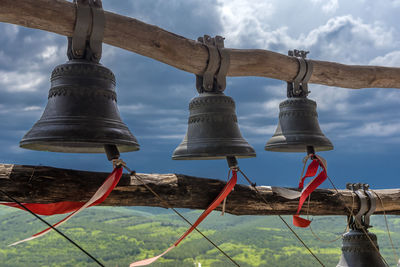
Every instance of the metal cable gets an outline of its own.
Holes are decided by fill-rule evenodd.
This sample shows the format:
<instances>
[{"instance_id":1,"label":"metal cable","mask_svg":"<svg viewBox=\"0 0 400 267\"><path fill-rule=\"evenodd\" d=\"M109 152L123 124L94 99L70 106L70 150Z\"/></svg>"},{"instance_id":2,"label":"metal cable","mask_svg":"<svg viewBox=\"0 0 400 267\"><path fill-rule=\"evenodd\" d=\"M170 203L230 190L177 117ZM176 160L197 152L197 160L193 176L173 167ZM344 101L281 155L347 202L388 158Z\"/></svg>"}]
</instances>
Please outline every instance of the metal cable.
<instances>
[{"instance_id":1,"label":"metal cable","mask_svg":"<svg viewBox=\"0 0 400 267\"><path fill-rule=\"evenodd\" d=\"M313 230L310 223L309 228L310 230L315 239L319 240L320 242L327 243L331 243L335 242L341 238L342 238L343 234L345 234L348 230L348 226L350 222L351 217L349 215L348 217L346 226L342 234L338 235L338 237L334 239L330 240L325 240L319 237ZM309 195L307 203L307 210L306 215L307 213L307 218L309 221L309 213L310 201L311 195ZM352 208L354 205L354 196L352 193L352 199L353 203L352 204ZM352 209L351 215L353 215L353 211Z\"/></svg>"},{"instance_id":2,"label":"metal cable","mask_svg":"<svg viewBox=\"0 0 400 267\"><path fill-rule=\"evenodd\" d=\"M133 171L129 169L123 161L117 162L122 165L131 175L135 175L135 178L141 182L156 198L168 208L172 210L181 218L193 228L193 224L174 208L165 200L150 187L141 179L139 175L138 175ZM239 267L240 267L240 265L216 244L205 235L199 230L195 226L194 229L195 230L225 256L234 264Z\"/></svg>"},{"instance_id":3,"label":"metal cable","mask_svg":"<svg viewBox=\"0 0 400 267\"><path fill-rule=\"evenodd\" d=\"M7 196L10 199L24 209L30 213L38 219L44 223L63 237L68 241L79 249L88 256L100 266L105 267L102 263L93 256L79 245L59 230L42 218L33 212L28 208L10 195L6 192L2 190L0 190L0 192Z\"/></svg>"},{"instance_id":4,"label":"metal cable","mask_svg":"<svg viewBox=\"0 0 400 267\"><path fill-rule=\"evenodd\" d=\"M284 219L281 215L278 215L278 216L281 220L287 227L295 236L309 252L319 263L321 266L325 267L325 266L322 262L312 251L305 243L301 238L294 230ZM271 207L272 211L274 209L272 205L265 199L256 187L254 183L252 183L250 179L238 168L238 170L244 177L251 186L256 192L258 197L262 199L267 205Z\"/></svg>"}]
</instances>

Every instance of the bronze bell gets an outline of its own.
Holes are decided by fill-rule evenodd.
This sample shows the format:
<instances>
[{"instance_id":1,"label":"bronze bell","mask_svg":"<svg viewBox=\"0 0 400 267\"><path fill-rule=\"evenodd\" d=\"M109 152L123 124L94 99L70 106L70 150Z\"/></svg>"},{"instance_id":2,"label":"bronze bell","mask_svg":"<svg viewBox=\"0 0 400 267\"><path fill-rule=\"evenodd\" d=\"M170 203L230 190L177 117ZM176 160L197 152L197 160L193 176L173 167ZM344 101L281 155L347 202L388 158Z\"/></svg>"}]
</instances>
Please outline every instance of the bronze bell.
<instances>
[{"instance_id":1,"label":"bronze bell","mask_svg":"<svg viewBox=\"0 0 400 267\"><path fill-rule=\"evenodd\" d=\"M378 252L379 248L376 235L365 230L366 232L356 229L348 231L343 237L342 250L342 254L339 262L337 267L371 267L369 266L378 267L385 267L386 265ZM371 242L372 239L373 245Z\"/></svg>"},{"instance_id":2,"label":"bronze bell","mask_svg":"<svg viewBox=\"0 0 400 267\"><path fill-rule=\"evenodd\" d=\"M41 118L21 140L20 147L28 149L57 152L78 153L104 153L104 145L116 145L120 152L136 151L140 149L136 139L122 121L118 109L115 88L115 76L110 70L99 63L84 59L71 59L67 63L56 66L51 75L51 88L49 92L47 105Z\"/></svg>"},{"instance_id":3,"label":"bronze bell","mask_svg":"<svg viewBox=\"0 0 400 267\"><path fill-rule=\"evenodd\" d=\"M280 152L306 152L308 147L313 147L315 151L321 151L332 150L333 146L329 139L322 133L317 119L316 102L311 100L306 97L291 97L280 103L279 108L280 109L278 126L274 134L265 145L265 150Z\"/></svg>"},{"instance_id":4,"label":"bronze bell","mask_svg":"<svg viewBox=\"0 0 400 267\"><path fill-rule=\"evenodd\" d=\"M214 159L223 159L227 157L235 157L244 158L257 156L255 151L242 136L238 127L237 118L235 111L235 103L233 99L221 92L202 92L196 97L192 99L189 105L190 115L188 121L188 127L186 135L180 145L173 151L172 159L177 160Z\"/></svg>"},{"instance_id":5,"label":"bronze bell","mask_svg":"<svg viewBox=\"0 0 400 267\"><path fill-rule=\"evenodd\" d=\"M312 62L305 59L309 51L293 50L289 50L288 55L294 57L299 62L299 69L298 73L292 82L287 82L287 99L279 104L280 109L278 126L272 138L265 144L265 150L280 152L300 152L315 153L315 151L321 151L332 150L333 146L329 139L322 133L317 119L316 102L306 98L310 92L308 90L308 82L312 74L313 68Z\"/></svg>"}]
</instances>

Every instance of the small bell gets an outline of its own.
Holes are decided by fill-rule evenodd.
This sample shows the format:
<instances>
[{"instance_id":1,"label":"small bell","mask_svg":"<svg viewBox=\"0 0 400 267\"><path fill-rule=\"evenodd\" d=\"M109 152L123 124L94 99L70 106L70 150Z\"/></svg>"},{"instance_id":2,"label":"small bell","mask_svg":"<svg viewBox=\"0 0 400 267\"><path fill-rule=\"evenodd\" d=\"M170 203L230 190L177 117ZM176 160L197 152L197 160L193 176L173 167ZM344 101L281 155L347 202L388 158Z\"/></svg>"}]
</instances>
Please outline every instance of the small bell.
<instances>
[{"instance_id":1,"label":"small bell","mask_svg":"<svg viewBox=\"0 0 400 267\"><path fill-rule=\"evenodd\" d=\"M180 145L173 151L172 159L177 160L212 159L224 159L227 157L237 157L242 158L255 157L256 154L254 150L242 136L238 127L237 118L235 111L235 103L233 99L221 92L204 92L192 99L189 105L190 117L189 115L187 133Z\"/></svg>"},{"instance_id":2,"label":"small bell","mask_svg":"<svg viewBox=\"0 0 400 267\"><path fill-rule=\"evenodd\" d=\"M385 267L386 265L382 259L379 253L379 248L376 235L365 230L367 232L357 229L348 231L343 237L342 248L342 254L339 262L337 267L371 267L369 266L378 267ZM373 245L371 242L372 239Z\"/></svg>"},{"instance_id":3,"label":"small bell","mask_svg":"<svg viewBox=\"0 0 400 267\"><path fill-rule=\"evenodd\" d=\"M316 102L304 97L292 97L280 103L279 107L280 109L278 126L274 134L266 144L264 150L282 152L306 152L308 147L313 146L315 151L321 151L332 150L333 146L329 139L322 133L317 119Z\"/></svg>"},{"instance_id":4,"label":"small bell","mask_svg":"<svg viewBox=\"0 0 400 267\"><path fill-rule=\"evenodd\" d=\"M20 147L35 150L70 153L104 153L104 144L116 145L120 152L136 151L140 149L136 139L122 121L118 110L115 89L115 78L111 70L98 63L83 59L72 59L66 63L55 67L51 76L51 88L49 92L47 105L41 118L21 140Z\"/></svg>"},{"instance_id":5,"label":"small bell","mask_svg":"<svg viewBox=\"0 0 400 267\"><path fill-rule=\"evenodd\" d=\"M287 82L287 93L288 99L280 103L279 108L280 109L278 126L273 136L265 145L265 150L280 152L296 152L321 151L332 150L333 146L329 139L323 134L319 126L316 108L316 102L307 98L309 92L307 83L311 76L313 68L312 62L304 60L308 51L293 50L295 51L289 51L289 56L293 56L299 61L299 71L293 82Z\"/></svg>"}]
</instances>

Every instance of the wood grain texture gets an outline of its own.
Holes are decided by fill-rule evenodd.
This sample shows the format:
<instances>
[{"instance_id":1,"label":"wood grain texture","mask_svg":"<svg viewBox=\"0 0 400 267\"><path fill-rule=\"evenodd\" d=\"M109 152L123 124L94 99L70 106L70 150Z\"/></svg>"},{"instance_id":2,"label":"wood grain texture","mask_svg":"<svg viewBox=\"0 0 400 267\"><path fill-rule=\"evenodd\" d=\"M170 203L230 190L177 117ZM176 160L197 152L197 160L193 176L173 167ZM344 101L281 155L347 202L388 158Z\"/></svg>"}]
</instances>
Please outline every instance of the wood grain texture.
<instances>
[{"instance_id":1,"label":"wood grain texture","mask_svg":"<svg viewBox=\"0 0 400 267\"><path fill-rule=\"evenodd\" d=\"M30 203L48 203L62 201L87 201L107 177L109 173L92 172L63 169L41 166L18 165L0 164L0 189L6 191L21 202ZM224 187L225 182L221 180L194 177L181 174L136 174L174 208L205 209ZM276 190L263 186L257 187L271 205L264 204L250 186L237 184L228 198L226 205L226 212L237 215L272 215L276 214L285 215L293 214L297 211L298 199L290 200L276 194ZM102 205L111 206L141 206L166 207L135 177L124 174L118 185ZM340 190L340 195L330 189L317 189L312 195L308 213L314 215L345 215L349 213L347 207L352 208L356 213L359 207L359 201L355 197L353 201L352 193L347 190ZM382 199L387 214L400 214L400 189L375 190ZM381 214L384 208L378 200L376 212ZM0 201L10 201L5 195L0 194ZM303 214L307 213L307 205L303 209Z\"/></svg>"},{"instance_id":2,"label":"wood grain texture","mask_svg":"<svg viewBox=\"0 0 400 267\"><path fill-rule=\"evenodd\" d=\"M202 74L206 67L208 56L208 51L202 44L167 31L156 26L147 24L138 20L109 12L105 12L106 22L104 37L105 43L149 57L172 66L181 70L196 74ZM0 21L51 32L66 36L71 36L73 31L76 13L73 3L63 0L0 0ZM331 62L313 60L314 70L310 83L356 89L363 88L400 88L400 68L372 66L365 66L347 65ZM230 65L227 76L257 76L289 81L295 77L298 71L298 64L296 60L285 55L261 49L228 49L230 56Z\"/></svg>"}]
</instances>

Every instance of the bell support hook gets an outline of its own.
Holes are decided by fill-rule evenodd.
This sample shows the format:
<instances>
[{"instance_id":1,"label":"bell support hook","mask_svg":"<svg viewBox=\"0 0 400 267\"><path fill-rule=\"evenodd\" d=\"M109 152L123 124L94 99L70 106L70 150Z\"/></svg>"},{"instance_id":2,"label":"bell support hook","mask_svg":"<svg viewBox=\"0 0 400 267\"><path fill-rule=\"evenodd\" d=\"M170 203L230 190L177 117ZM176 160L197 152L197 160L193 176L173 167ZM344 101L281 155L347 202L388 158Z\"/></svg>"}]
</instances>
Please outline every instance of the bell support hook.
<instances>
[{"instance_id":1,"label":"bell support hook","mask_svg":"<svg viewBox=\"0 0 400 267\"><path fill-rule=\"evenodd\" d=\"M104 34L105 18L101 0L74 0L76 8L76 21L73 36L68 38L68 44L67 55L70 60L75 59L85 59L97 63L100 61L102 53L102 42Z\"/></svg>"}]
</instances>

